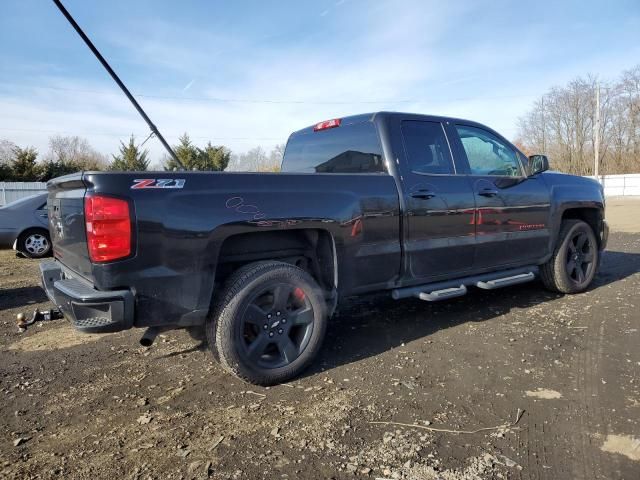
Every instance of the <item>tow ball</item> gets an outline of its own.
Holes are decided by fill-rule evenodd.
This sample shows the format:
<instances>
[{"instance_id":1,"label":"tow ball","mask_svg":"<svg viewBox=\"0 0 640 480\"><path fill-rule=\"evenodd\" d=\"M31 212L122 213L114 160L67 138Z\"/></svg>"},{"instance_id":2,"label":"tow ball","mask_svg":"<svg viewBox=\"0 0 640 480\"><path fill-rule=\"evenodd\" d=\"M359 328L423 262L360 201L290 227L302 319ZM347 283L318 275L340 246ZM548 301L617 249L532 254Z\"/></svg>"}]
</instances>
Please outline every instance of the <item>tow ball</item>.
<instances>
[{"instance_id":1,"label":"tow ball","mask_svg":"<svg viewBox=\"0 0 640 480\"><path fill-rule=\"evenodd\" d=\"M18 313L16 318L18 330L22 332L26 331L28 326L30 326L37 322L42 321L49 321L63 318L63 315L61 311L57 309L50 309L42 312L36 308L31 317L31 319L27 320L24 313Z\"/></svg>"}]
</instances>

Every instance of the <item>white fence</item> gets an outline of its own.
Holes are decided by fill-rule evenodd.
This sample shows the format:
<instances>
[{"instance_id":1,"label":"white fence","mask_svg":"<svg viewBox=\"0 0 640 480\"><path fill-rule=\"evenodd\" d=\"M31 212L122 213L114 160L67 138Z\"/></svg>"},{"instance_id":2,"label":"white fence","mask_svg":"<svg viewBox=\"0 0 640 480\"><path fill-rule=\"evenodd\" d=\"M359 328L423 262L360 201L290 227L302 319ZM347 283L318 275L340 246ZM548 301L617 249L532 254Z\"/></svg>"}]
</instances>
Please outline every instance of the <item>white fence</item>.
<instances>
[{"instance_id":1,"label":"white fence","mask_svg":"<svg viewBox=\"0 0 640 480\"><path fill-rule=\"evenodd\" d=\"M5 205L21 198L33 195L37 193L46 191L46 182L0 182L0 206Z\"/></svg>"},{"instance_id":2,"label":"white fence","mask_svg":"<svg viewBox=\"0 0 640 480\"><path fill-rule=\"evenodd\" d=\"M640 196L640 174L628 174L624 175L607 175L599 177L600 183L603 184L605 196L633 196L637 195Z\"/></svg>"}]
</instances>

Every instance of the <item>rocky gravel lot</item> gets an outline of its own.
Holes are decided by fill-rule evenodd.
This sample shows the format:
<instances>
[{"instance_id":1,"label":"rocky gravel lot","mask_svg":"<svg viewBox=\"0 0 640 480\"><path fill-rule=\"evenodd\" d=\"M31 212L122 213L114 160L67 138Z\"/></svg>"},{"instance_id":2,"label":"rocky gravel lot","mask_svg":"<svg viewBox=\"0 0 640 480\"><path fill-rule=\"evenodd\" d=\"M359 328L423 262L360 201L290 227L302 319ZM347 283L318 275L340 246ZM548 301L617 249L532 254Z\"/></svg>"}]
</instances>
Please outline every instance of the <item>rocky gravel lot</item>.
<instances>
[{"instance_id":1,"label":"rocky gravel lot","mask_svg":"<svg viewBox=\"0 0 640 480\"><path fill-rule=\"evenodd\" d=\"M0 478L59 478L368 479L639 479L640 468L640 203L621 201L611 217L624 219L624 228L613 232L599 277L590 292L574 296L551 295L537 282L487 293L473 292L467 296L434 305L415 300L397 302L382 296L351 301L333 320L320 358L304 377L283 386L261 388L243 383L223 372L200 343L181 331L162 335L151 349L138 346L139 330L107 335L77 335L64 320L41 323L20 334L15 325L15 314L50 307L38 284L36 261L16 258L12 251L0 251Z\"/></svg>"}]
</instances>

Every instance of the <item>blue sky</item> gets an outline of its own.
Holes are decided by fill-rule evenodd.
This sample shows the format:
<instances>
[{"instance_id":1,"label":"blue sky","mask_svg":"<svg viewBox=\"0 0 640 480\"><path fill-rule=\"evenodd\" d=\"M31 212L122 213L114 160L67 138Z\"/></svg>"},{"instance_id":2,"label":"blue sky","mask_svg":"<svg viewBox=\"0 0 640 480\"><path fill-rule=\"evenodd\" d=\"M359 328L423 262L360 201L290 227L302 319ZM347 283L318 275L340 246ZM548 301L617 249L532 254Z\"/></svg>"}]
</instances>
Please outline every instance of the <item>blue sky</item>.
<instances>
[{"instance_id":1,"label":"blue sky","mask_svg":"<svg viewBox=\"0 0 640 480\"><path fill-rule=\"evenodd\" d=\"M121 0L100 1L62 0L172 144L186 130L198 144L210 140L241 152L260 144L267 149L285 141L290 132L324 119L377 110L409 111L466 117L488 124L512 139L517 132L517 120L546 89L589 73L611 80L640 62L640 4L639 0L603 1L409 1L322 0L277 2L192 0L181 1ZM148 133L146 126L50 0L2 0L0 7L0 138L46 151L49 135L73 134L85 137L100 151L111 154L130 133L142 139ZM147 144L155 161L163 152L159 142L151 140Z\"/></svg>"}]
</instances>

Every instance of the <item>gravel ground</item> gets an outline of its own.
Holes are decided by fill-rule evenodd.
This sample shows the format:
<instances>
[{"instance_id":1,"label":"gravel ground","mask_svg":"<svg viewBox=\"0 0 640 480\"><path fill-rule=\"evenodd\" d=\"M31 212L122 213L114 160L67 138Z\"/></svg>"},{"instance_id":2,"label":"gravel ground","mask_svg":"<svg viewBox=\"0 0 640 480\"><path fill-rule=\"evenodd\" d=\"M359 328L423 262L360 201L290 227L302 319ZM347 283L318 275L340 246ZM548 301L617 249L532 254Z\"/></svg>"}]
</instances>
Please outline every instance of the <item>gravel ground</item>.
<instances>
[{"instance_id":1,"label":"gravel ground","mask_svg":"<svg viewBox=\"0 0 640 480\"><path fill-rule=\"evenodd\" d=\"M38 284L36 261L15 258L11 251L0 251L0 478L314 478L508 479L640 479L640 202L609 202L609 216L614 229L602 269L592 290L572 297L550 294L537 282L489 293L476 293L436 305L414 300L395 302L383 296L362 298L342 309L332 322L321 357L302 379L268 389L247 385L224 373L203 347L182 331L164 334L151 349L138 346L139 330L107 335L77 335L64 320L41 323L20 334L15 326L15 314L49 306ZM398 422L414 426L372 422Z\"/></svg>"}]
</instances>

